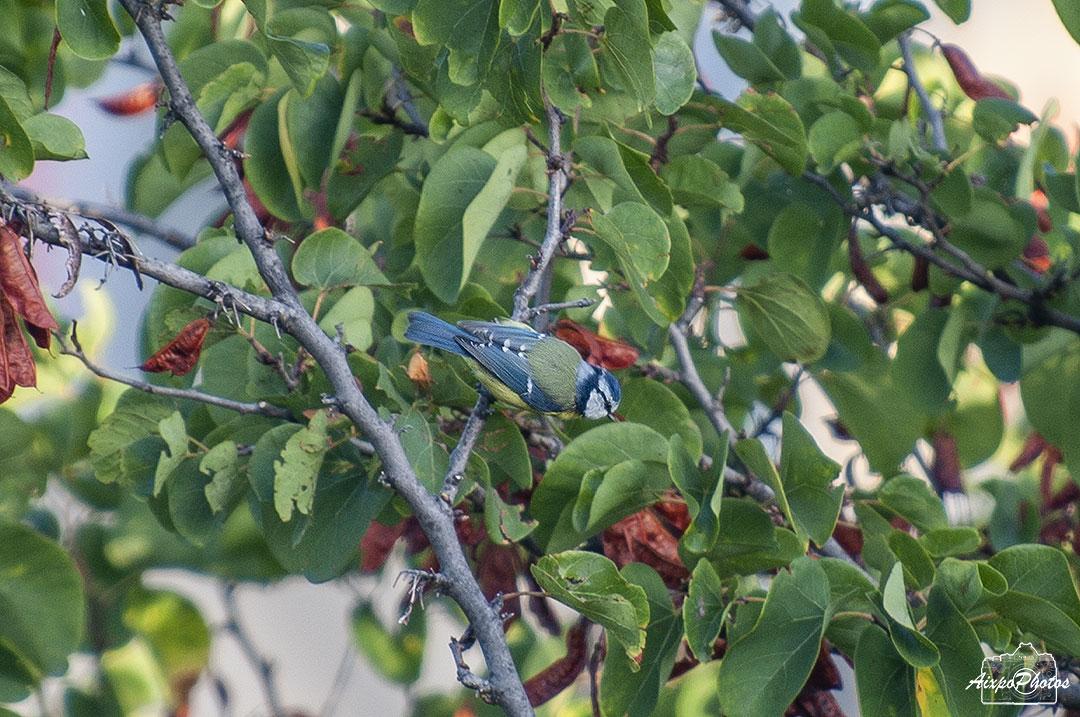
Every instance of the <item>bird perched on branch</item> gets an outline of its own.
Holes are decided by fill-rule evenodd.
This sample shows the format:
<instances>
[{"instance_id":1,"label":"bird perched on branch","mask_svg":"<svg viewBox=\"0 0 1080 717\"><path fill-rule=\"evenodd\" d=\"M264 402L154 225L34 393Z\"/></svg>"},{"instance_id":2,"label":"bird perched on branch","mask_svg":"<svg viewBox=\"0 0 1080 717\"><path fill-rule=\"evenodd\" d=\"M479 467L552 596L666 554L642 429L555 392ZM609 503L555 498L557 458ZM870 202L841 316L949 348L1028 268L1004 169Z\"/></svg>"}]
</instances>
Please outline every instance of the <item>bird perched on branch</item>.
<instances>
[{"instance_id":1,"label":"bird perched on branch","mask_svg":"<svg viewBox=\"0 0 1080 717\"><path fill-rule=\"evenodd\" d=\"M585 362L571 345L553 336L538 332L527 325L515 322L487 322L467 320L452 325L425 312L410 312L405 337L417 343L441 349L464 357L479 380L496 399L511 405L565 418L584 417L590 419L613 417L621 397L620 384L608 370Z\"/></svg>"}]
</instances>

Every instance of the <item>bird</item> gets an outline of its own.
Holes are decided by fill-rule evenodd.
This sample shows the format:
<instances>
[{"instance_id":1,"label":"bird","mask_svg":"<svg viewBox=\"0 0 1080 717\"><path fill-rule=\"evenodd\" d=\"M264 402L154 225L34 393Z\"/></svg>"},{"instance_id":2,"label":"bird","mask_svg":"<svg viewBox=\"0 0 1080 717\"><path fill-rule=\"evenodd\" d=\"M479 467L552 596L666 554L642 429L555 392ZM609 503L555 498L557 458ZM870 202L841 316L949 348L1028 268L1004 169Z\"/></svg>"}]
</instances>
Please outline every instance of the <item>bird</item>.
<instances>
[{"instance_id":1,"label":"bird","mask_svg":"<svg viewBox=\"0 0 1080 717\"><path fill-rule=\"evenodd\" d=\"M498 400L510 405L564 418L584 418L594 420L606 417L613 419L622 395L618 380L607 369L587 363L570 344L518 322L462 320L453 325L421 310L408 313L409 322L404 334L409 340L462 356L466 359L480 383Z\"/></svg>"}]
</instances>

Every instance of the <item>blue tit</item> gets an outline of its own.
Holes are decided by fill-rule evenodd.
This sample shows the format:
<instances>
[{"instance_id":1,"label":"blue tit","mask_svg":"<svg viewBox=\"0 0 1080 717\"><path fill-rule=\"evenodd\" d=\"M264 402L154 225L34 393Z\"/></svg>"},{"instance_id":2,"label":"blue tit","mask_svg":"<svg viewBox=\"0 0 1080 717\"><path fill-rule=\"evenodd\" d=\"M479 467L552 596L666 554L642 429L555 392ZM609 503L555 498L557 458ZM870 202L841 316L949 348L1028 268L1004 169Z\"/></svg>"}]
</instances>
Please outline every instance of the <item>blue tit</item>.
<instances>
[{"instance_id":1,"label":"blue tit","mask_svg":"<svg viewBox=\"0 0 1080 717\"><path fill-rule=\"evenodd\" d=\"M566 418L584 417L590 419L613 417L621 397L620 384L608 370L586 363L571 345L553 336L538 332L526 325L514 322L461 321L455 326L424 312L409 312L405 337L420 344L432 346L464 357L479 380L496 399L508 404Z\"/></svg>"}]
</instances>

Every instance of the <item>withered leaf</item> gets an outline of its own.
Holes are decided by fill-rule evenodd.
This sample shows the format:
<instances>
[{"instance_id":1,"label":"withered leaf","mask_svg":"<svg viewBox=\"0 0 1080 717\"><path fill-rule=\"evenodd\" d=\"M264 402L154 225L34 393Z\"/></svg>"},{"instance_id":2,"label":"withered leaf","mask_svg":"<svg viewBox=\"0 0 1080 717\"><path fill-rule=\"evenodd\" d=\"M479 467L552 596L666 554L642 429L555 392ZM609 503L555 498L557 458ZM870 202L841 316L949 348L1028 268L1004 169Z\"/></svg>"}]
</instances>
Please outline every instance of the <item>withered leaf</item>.
<instances>
[{"instance_id":1,"label":"withered leaf","mask_svg":"<svg viewBox=\"0 0 1080 717\"><path fill-rule=\"evenodd\" d=\"M535 707L545 703L571 685L584 668L586 661L586 621L581 619L571 627L566 636L567 653L525 682L524 686L531 705Z\"/></svg>"},{"instance_id":2,"label":"withered leaf","mask_svg":"<svg viewBox=\"0 0 1080 717\"><path fill-rule=\"evenodd\" d=\"M7 298L16 313L30 324L45 329L58 329L59 325L48 309L42 296L35 272L24 253L21 239L6 225L0 223L0 290Z\"/></svg>"},{"instance_id":3,"label":"withered leaf","mask_svg":"<svg viewBox=\"0 0 1080 717\"><path fill-rule=\"evenodd\" d=\"M160 82L156 80L151 80L135 86L125 91L97 100L97 104L106 112L115 116L130 116L153 110L161 94L162 87Z\"/></svg>"},{"instance_id":4,"label":"withered leaf","mask_svg":"<svg viewBox=\"0 0 1080 717\"><path fill-rule=\"evenodd\" d=\"M31 387L36 385L36 369L33 356L18 323L14 309L4 296L0 294L0 401L6 400L12 393L15 386Z\"/></svg>"},{"instance_id":5,"label":"withered leaf","mask_svg":"<svg viewBox=\"0 0 1080 717\"><path fill-rule=\"evenodd\" d=\"M640 353L634 347L599 335L585 327L569 319L561 319L556 324L555 336L572 345L586 362L611 370L616 370L626 368L635 364Z\"/></svg>"},{"instance_id":6,"label":"withered leaf","mask_svg":"<svg viewBox=\"0 0 1080 717\"><path fill-rule=\"evenodd\" d=\"M143 363L139 369L148 372L163 372L170 371L175 376L184 375L191 371L199 359L204 339L211 326L211 322L206 318L201 318L193 321L186 326L168 343Z\"/></svg>"}]
</instances>

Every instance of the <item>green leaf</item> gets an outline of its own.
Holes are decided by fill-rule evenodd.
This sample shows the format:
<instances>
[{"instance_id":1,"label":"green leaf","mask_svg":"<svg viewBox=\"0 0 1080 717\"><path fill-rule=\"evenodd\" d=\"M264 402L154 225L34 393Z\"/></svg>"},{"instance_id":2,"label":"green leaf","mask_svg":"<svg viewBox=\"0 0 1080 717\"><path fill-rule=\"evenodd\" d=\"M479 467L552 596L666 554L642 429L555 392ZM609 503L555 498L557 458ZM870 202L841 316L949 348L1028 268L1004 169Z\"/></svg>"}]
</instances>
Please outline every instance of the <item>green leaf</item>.
<instances>
[{"instance_id":1,"label":"green leaf","mask_svg":"<svg viewBox=\"0 0 1080 717\"><path fill-rule=\"evenodd\" d=\"M940 657L936 647L926 637L916 630L907 601L903 575L903 566L898 561L893 566L882 592L882 603L888 618L888 626L894 647L907 663L918 668L929 668L938 664Z\"/></svg>"},{"instance_id":2,"label":"green leaf","mask_svg":"<svg viewBox=\"0 0 1080 717\"><path fill-rule=\"evenodd\" d=\"M709 551L700 559L709 561L722 578L738 575L747 575L784 566L805 552L804 545L793 532L774 526L770 517L760 506L750 499L729 498L723 501L719 517L720 533ZM688 567L698 562L698 556L686 552L680 543L680 556Z\"/></svg>"},{"instance_id":3,"label":"green leaf","mask_svg":"<svg viewBox=\"0 0 1080 717\"><path fill-rule=\"evenodd\" d=\"M415 609L407 621L392 632L387 629L376 614L371 603L365 600L358 603L351 616L351 630L354 643L360 652L367 658L367 662L383 677L393 682L407 686L416 682L420 675L425 644L426 622L425 612Z\"/></svg>"},{"instance_id":4,"label":"green leaf","mask_svg":"<svg viewBox=\"0 0 1080 717\"><path fill-rule=\"evenodd\" d=\"M131 484L145 475L138 464L131 459L137 442L157 435L158 423L173 412L171 406L143 392L132 389L123 394L114 411L88 437L91 464L98 480L104 483L117 482ZM141 468L149 468L151 475L161 449L154 450L154 463Z\"/></svg>"},{"instance_id":5,"label":"green leaf","mask_svg":"<svg viewBox=\"0 0 1080 717\"><path fill-rule=\"evenodd\" d=\"M627 421L648 426L663 434L677 433L682 439L684 446L694 461L700 460L702 449L701 431L691 417L689 410L673 391L657 381L645 379L632 379L622 384L622 399L618 410Z\"/></svg>"},{"instance_id":6,"label":"green leaf","mask_svg":"<svg viewBox=\"0 0 1080 717\"><path fill-rule=\"evenodd\" d=\"M862 631L855 654L855 675L859 707L862 714L871 715L892 715L896 717L916 717L920 714L916 692L914 669L903 660L896 650L885 631L876 625L868 625Z\"/></svg>"},{"instance_id":7,"label":"green leaf","mask_svg":"<svg viewBox=\"0 0 1080 717\"><path fill-rule=\"evenodd\" d=\"M623 4L609 7L604 16L604 32L599 41L601 52L598 59L601 78L605 85L613 90L627 92L635 99L638 110L642 110L653 101L656 90L656 78L654 74L652 45L647 24L647 16L643 0L631 0Z\"/></svg>"},{"instance_id":8,"label":"green leaf","mask_svg":"<svg viewBox=\"0 0 1080 717\"><path fill-rule=\"evenodd\" d=\"M179 594L163 590L150 590L137 588L129 593L123 612L123 622L125 627L144 638L153 649L166 675L171 679L181 679L192 674L198 674L207 664L210 652L211 636L205 621L194 603Z\"/></svg>"},{"instance_id":9,"label":"green leaf","mask_svg":"<svg viewBox=\"0 0 1080 717\"><path fill-rule=\"evenodd\" d=\"M707 473L699 469L681 437L677 434L672 435L669 441L668 468L673 482L685 499L691 520L679 543L689 552L704 553L711 549L719 534L719 519L722 503L724 481L723 472L725 466L728 441L728 432L721 436L722 453L714 457L714 468Z\"/></svg>"},{"instance_id":10,"label":"green leaf","mask_svg":"<svg viewBox=\"0 0 1080 717\"><path fill-rule=\"evenodd\" d=\"M920 544L918 540L906 532L899 530L895 530L888 536L888 543L889 547L903 565L908 583L915 589L924 589L933 581L935 574L934 564L928 552Z\"/></svg>"},{"instance_id":11,"label":"green leaf","mask_svg":"<svg viewBox=\"0 0 1080 717\"><path fill-rule=\"evenodd\" d=\"M205 488L205 496L209 505L214 513L231 511L247 491L248 484L245 478L239 471L237 445L231 441L225 441L212 447L201 459L199 465L200 472L212 476L211 481Z\"/></svg>"},{"instance_id":12,"label":"green leaf","mask_svg":"<svg viewBox=\"0 0 1080 717\"><path fill-rule=\"evenodd\" d=\"M444 303L453 303L467 280L478 251L483 238L475 236L475 227L471 227L470 242L467 246L464 231L465 216L474 199L478 199L497 169L498 162L491 155L475 147L455 146L437 161L425 179L415 220L414 235L417 261L428 287Z\"/></svg>"},{"instance_id":13,"label":"green leaf","mask_svg":"<svg viewBox=\"0 0 1080 717\"><path fill-rule=\"evenodd\" d=\"M874 72L878 63L882 44L863 22L842 8L833 0L803 0L799 11L792 16L795 24L806 33L807 38L827 54L836 54L853 67L867 73Z\"/></svg>"},{"instance_id":14,"label":"green leaf","mask_svg":"<svg viewBox=\"0 0 1080 717\"><path fill-rule=\"evenodd\" d=\"M797 43L784 28L775 9L768 7L758 15L754 27L754 44L759 47L783 74L788 79L797 79L801 75L802 67L801 51Z\"/></svg>"},{"instance_id":15,"label":"green leaf","mask_svg":"<svg viewBox=\"0 0 1080 717\"><path fill-rule=\"evenodd\" d=\"M319 321L319 325L329 336L336 336L338 324L342 327L343 336L347 344L362 352L370 347L373 340L372 329L372 320L375 308L374 298L371 290L364 286L357 286L350 289L333 303Z\"/></svg>"},{"instance_id":16,"label":"green leaf","mask_svg":"<svg viewBox=\"0 0 1080 717\"><path fill-rule=\"evenodd\" d=\"M978 715L988 713L988 708L983 705L978 691L967 686L981 673L984 655L977 634L961 611L952 603L944 590L935 586L929 593L927 609L927 636L935 645L940 653L940 662L935 674L943 687L947 704L953 714Z\"/></svg>"},{"instance_id":17,"label":"green leaf","mask_svg":"<svg viewBox=\"0 0 1080 717\"><path fill-rule=\"evenodd\" d=\"M1080 45L1080 8L1067 0L1053 0L1054 7L1062 23L1076 42Z\"/></svg>"},{"instance_id":18,"label":"green leaf","mask_svg":"<svg viewBox=\"0 0 1080 717\"><path fill-rule=\"evenodd\" d=\"M1063 450L1068 461L1080 452L1080 434L1072 428L1080 421L1080 341L1074 335L1063 330L1054 330L1039 343L1024 345L1023 350L1023 373L1020 380L1021 396L1026 416L1036 430L1052 444Z\"/></svg>"},{"instance_id":19,"label":"green leaf","mask_svg":"<svg viewBox=\"0 0 1080 717\"><path fill-rule=\"evenodd\" d=\"M303 18L310 20L321 20L324 16L329 19L329 15L320 8L292 8L303 12L302 18L289 18L290 21L284 23L277 17L262 25L268 49L278 60L292 82L294 89L303 96L310 95L321 78L325 77L329 63L330 47L324 42L301 39L304 26ZM294 19L300 19L299 27L291 27ZM329 31L333 31L332 19ZM322 10L321 14L315 10Z\"/></svg>"},{"instance_id":20,"label":"green leaf","mask_svg":"<svg viewBox=\"0 0 1080 717\"><path fill-rule=\"evenodd\" d=\"M52 160L63 161L87 158L84 139L80 129L70 119L50 113L41 113L26 119L22 124L25 131L32 144L35 160Z\"/></svg>"},{"instance_id":21,"label":"green leaf","mask_svg":"<svg viewBox=\"0 0 1080 717\"><path fill-rule=\"evenodd\" d=\"M924 533L936 529L948 527L948 520L943 503L924 480L909 475L898 475L885 483L879 491L878 498L883 504L908 521Z\"/></svg>"},{"instance_id":22,"label":"green leaf","mask_svg":"<svg viewBox=\"0 0 1080 717\"><path fill-rule=\"evenodd\" d=\"M629 660L613 657L605 662L600 688L600 703L607 714L625 714L632 717L647 717L653 713L661 690L670 676L683 635L682 613L674 611L666 585L654 569L642 563L630 563L621 570L622 575L630 584L639 586L644 590L649 606L649 619L646 631L646 641L640 665Z\"/></svg>"},{"instance_id":23,"label":"green leaf","mask_svg":"<svg viewBox=\"0 0 1080 717\"><path fill-rule=\"evenodd\" d=\"M906 329L897 342L896 357L892 364L893 379L896 385L908 388L904 394L911 406L928 415L939 415L944 411L952 390L952 384L937 357L938 348L942 333L950 315L950 310L930 308L918 315L913 323Z\"/></svg>"},{"instance_id":24,"label":"green leaf","mask_svg":"<svg viewBox=\"0 0 1080 717\"><path fill-rule=\"evenodd\" d=\"M119 50L120 34L108 11L106 0L56 0L56 24L63 38L75 55L88 60L101 60L110 58Z\"/></svg>"},{"instance_id":25,"label":"green leaf","mask_svg":"<svg viewBox=\"0 0 1080 717\"><path fill-rule=\"evenodd\" d=\"M501 412L495 412L486 422L482 433L476 444L475 451L488 465L491 470L493 483L500 484L503 477L510 480L512 489L529 489L533 483L532 466L525 440L518 426Z\"/></svg>"},{"instance_id":26,"label":"green leaf","mask_svg":"<svg viewBox=\"0 0 1080 717\"><path fill-rule=\"evenodd\" d=\"M728 614L729 604L724 598L721 581L715 570L708 561L701 560L696 565L691 576L687 598L682 602L683 622L689 647L698 662L706 662L712 659L713 647Z\"/></svg>"},{"instance_id":27,"label":"green leaf","mask_svg":"<svg viewBox=\"0 0 1080 717\"><path fill-rule=\"evenodd\" d=\"M1044 640L1055 651L1075 655L1080 649L1080 599L1065 556L1060 550L1044 545L1029 544L1013 546L997 553L988 560L989 565L1001 573L1008 582L1008 590L1004 595L990 599L991 605L1000 616L1015 621L1022 630L1028 631Z\"/></svg>"},{"instance_id":28,"label":"green leaf","mask_svg":"<svg viewBox=\"0 0 1080 717\"><path fill-rule=\"evenodd\" d=\"M935 0L935 4L956 24L960 24L966 21L970 15L971 5L971 0Z\"/></svg>"},{"instance_id":29,"label":"green leaf","mask_svg":"<svg viewBox=\"0 0 1080 717\"><path fill-rule=\"evenodd\" d=\"M292 258L292 269L294 278L303 285L324 289L342 285L384 284L389 282L376 265L369 251L355 238L334 226L312 233L302 241Z\"/></svg>"},{"instance_id":30,"label":"green leaf","mask_svg":"<svg viewBox=\"0 0 1080 717\"><path fill-rule=\"evenodd\" d=\"M667 227L659 216L647 206L636 202L625 202L614 207L606 214L591 214L592 224L598 238L614 251L619 263L619 267L635 295L648 315L657 325L666 326L671 319L661 312L654 298L646 292L649 280L658 279L664 272L668 265L671 242Z\"/></svg>"},{"instance_id":31,"label":"green leaf","mask_svg":"<svg viewBox=\"0 0 1080 717\"><path fill-rule=\"evenodd\" d=\"M32 143L25 130L8 104L4 97L0 97L0 173L10 181L19 181L28 176L32 172L34 163L34 151Z\"/></svg>"},{"instance_id":32,"label":"green leaf","mask_svg":"<svg viewBox=\"0 0 1080 717\"><path fill-rule=\"evenodd\" d=\"M784 73L774 64L765 51L756 44L732 35L714 32L713 39L717 50L728 66L737 75L745 79L752 85L765 84L785 80Z\"/></svg>"},{"instance_id":33,"label":"green leaf","mask_svg":"<svg viewBox=\"0 0 1080 717\"><path fill-rule=\"evenodd\" d=\"M791 105L779 95L770 93L762 95L751 90L741 94L736 103L714 98L710 100L719 110L719 123L725 128L743 135L776 161L785 171L796 177L800 177L805 168L809 150L804 126L799 116Z\"/></svg>"},{"instance_id":34,"label":"green leaf","mask_svg":"<svg viewBox=\"0 0 1080 717\"><path fill-rule=\"evenodd\" d=\"M661 114L672 115L691 98L697 77L693 54L686 42L677 32L670 31L662 34L656 39L653 49L653 69L656 81L655 107Z\"/></svg>"},{"instance_id":35,"label":"green leaf","mask_svg":"<svg viewBox=\"0 0 1080 717\"><path fill-rule=\"evenodd\" d=\"M442 444L436 442L431 427L425 417L414 407L410 407L397 421L397 425L410 427L401 434L401 442L407 456L421 482L433 496L441 493L443 480L449 467L449 457ZM381 377L380 384L384 383Z\"/></svg>"},{"instance_id":36,"label":"green leaf","mask_svg":"<svg viewBox=\"0 0 1080 717\"><path fill-rule=\"evenodd\" d=\"M317 479L329 446L327 431L328 418L325 411L317 411L312 417L308 425L288 438L278 460L274 460L274 505L283 523L289 521L295 509L304 515L309 515L314 499Z\"/></svg>"},{"instance_id":37,"label":"green leaf","mask_svg":"<svg viewBox=\"0 0 1080 717\"><path fill-rule=\"evenodd\" d=\"M925 21L930 19L930 14L922 4L913 0L877 0L861 17L862 21L875 35L882 44L887 43L903 32Z\"/></svg>"},{"instance_id":38,"label":"green leaf","mask_svg":"<svg viewBox=\"0 0 1080 717\"><path fill-rule=\"evenodd\" d=\"M974 196L970 176L960 167L956 167L944 176L939 184L931 190L930 197L931 201L936 208L950 218L963 217L971 213Z\"/></svg>"},{"instance_id":39,"label":"green leaf","mask_svg":"<svg viewBox=\"0 0 1080 717\"><path fill-rule=\"evenodd\" d=\"M843 496L843 486L831 484L839 476L840 466L824 455L812 437L799 420L791 413L785 412L783 416L783 426L780 471L780 479L790 512L790 518L798 536L811 539L817 546L823 546L832 534L839 512Z\"/></svg>"},{"instance_id":40,"label":"green leaf","mask_svg":"<svg viewBox=\"0 0 1080 717\"><path fill-rule=\"evenodd\" d=\"M550 552L576 546L588 537L573 529L572 516L575 502L580 492L583 476L595 468L604 471L626 461L638 461L647 465L650 489L648 493L631 497L643 507L656 501L671 484L667 468L668 442L663 436L647 426L633 423L613 423L592 428L571 441L548 468L543 481L537 486L530 503L530 514L541 522L535 534L538 542Z\"/></svg>"},{"instance_id":41,"label":"green leaf","mask_svg":"<svg viewBox=\"0 0 1080 717\"><path fill-rule=\"evenodd\" d=\"M278 104L278 135L283 159L292 183L298 205L302 205L308 192L321 190L325 172L331 161L330 147L325 137L333 134L341 111L342 95L338 83L329 75L317 82L306 95L294 89L287 91Z\"/></svg>"},{"instance_id":42,"label":"green leaf","mask_svg":"<svg viewBox=\"0 0 1080 717\"><path fill-rule=\"evenodd\" d=\"M169 416L158 422L158 433L167 445L168 451L161 451L155 474L153 494L156 498L171 474L187 458L187 448L189 440L184 419L178 411L173 411Z\"/></svg>"},{"instance_id":43,"label":"green leaf","mask_svg":"<svg viewBox=\"0 0 1080 717\"><path fill-rule=\"evenodd\" d=\"M27 90L26 85L21 77L4 67L0 66L0 97L7 102L9 107L17 119L21 122L32 116L36 112Z\"/></svg>"},{"instance_id":44,"label":"green leaf","mask_svg":"<svg viewBox=\"0 0 1080 717\"><path fill-rule=\"evenodd\" d=\"M697 155L682 155L673 159L662 168L661 175L665 183L671 188L673 199L686 207L699 206L720 209L726 208L735 213L741 212L744 206L743 197L739 188L720 167L713 162Z\"/></svg>"},{"instance_id":45,"label":"green leaf","mask_svg":"<svg viewBox=\"0 0 1080 717\"><path fill-rule=\"evenodd\" d=\"M349 215L378 183L394 171L403 147L404 133L393 129L380 136L352 133L342 152L330 155L334 170L329 177L326 190L328 210L337 218L343 219Z\"/></svg>"},{"instance_id":46,"label":"green leaf","mask_svg":"<svg viewBox=\"0 0 1080 717\"><path fill-rule=\"evenodd\" d=\"M420 44L439 44L470 54L475 55L483 42L488 23L493 19L498 23L499 3L494 0L419 0L412 12L412 24L417 40Z\"/></svg>"},{"instance_id":47,"label":"green leaf","mask_svg":"<svg viewBox=\"0 0 1080 717\"><path fill-rule=\"evenodd\" d=\"M831 324L824 301L800 277L785 273L765 275L754 285L737 288L736 302L741 317L747 320L755 333L782 361L811 362L823 357L829 345Z\"/></svg>"},{"instance_id":48,"label":"green leaf","mask_svg":"<svg viewBox=\"0 0 1080 717\"><path fill-rule=\"evenodd\" d=\"M727 714L781 714L797 695L806 681L816 660L829 611L830 592L828 580L823 569L813 560L803 557L791 563L791 572L781 571L774 579L758 620L753 629L731 645L721 663L718 678L719 700Z\"/></svg>"},{"instance_id":49,"label":"green leaf","mask_svg":"<svg viewBox=\"0 0 1080 717\"><path fill-rule=\"evenodd\" d=\"M580 551L567 551L543 556L530 570L540 587L555 599L604 627L612 638L621 645L634 667L640 666L646 639L645 627L650 623L650 606L645 590L627 581L612 561L602 555Z\"/></svg>"},{"instance_id":50,"label":"green leaf","mask_svg":"<svg viewBox=\"0 0 1080 717\"><path fill-rule=\"evenodd\" d=\"M23 685L28 688L37 683L45 675L61 675L67 670L67 656L79 647L84 621L84 598L81 578L72 559L60 545L26 526L0 520L0 611L5 616L0 622L0 683L10 673L9 666L14 662L21 667L20 672L30 679Z\"/></svg>"},{"instance_id":51,"label":"green leaf","mask_svg":"<svg viewBox=\"0 0 1080 717\"><path fill-rule=\"evenodd\" d=\"M245 137L245 151L248 156L244 160L245 177L268 210L277 217L289 221L296 221L302 219L297 198L283 154L279 134L278 108L285 93L281 91L263 102L253 111Z\"/></svg>"},{"instance_id":52,"label":"green leaf","mask_svg":"<svg viewBox=\"0 0 1080 717\"><path fill-rule=\"evenodd\" d=\"M990 143L998 142L1016 130L1020 124L1030 124L1038 120L1037 116L1015 102L1000 98L992 97L978 100L972 112L972 126L979 135Z\"/></svg>"},{"instance_id":53,"label":"green leaf","mask_svg":"<svg viewBox=\"0 0 1080 717\"><path fill-rule=\"evenodd\" d=\"M953 526L930 530L919 539L920 543L932 557L939 558L955 555L969 555L978 551L982 544L983 540L980 532L971 526Z\"/></svg>"},{"instance_id":54,"label":"green leaf","mask_svg":"<svg viewBox=\"0 0 1080 717\"><path fill-rule=\"evenodd\" d=\"M812 124L808 136L808 144L809 150L822 174L828 174L841 164L859 156L864 144L863 133L855 119L844 111L833 111L823 115Z\"/></svg>"}]
</instances>

